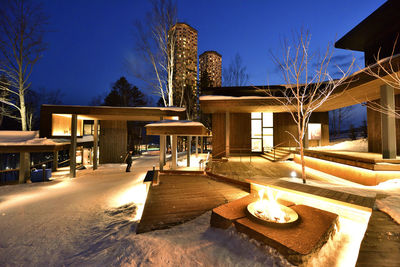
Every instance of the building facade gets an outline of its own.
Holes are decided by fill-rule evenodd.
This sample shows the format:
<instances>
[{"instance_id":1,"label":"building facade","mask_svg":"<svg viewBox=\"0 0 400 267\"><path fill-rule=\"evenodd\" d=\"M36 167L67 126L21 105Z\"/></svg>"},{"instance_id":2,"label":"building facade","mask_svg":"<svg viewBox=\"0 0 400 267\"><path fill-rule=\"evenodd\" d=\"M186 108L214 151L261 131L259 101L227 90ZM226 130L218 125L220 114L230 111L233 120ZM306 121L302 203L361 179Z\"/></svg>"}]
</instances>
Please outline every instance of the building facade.
<instances>
[{"instance_id":1,"label":"building facade","mask_svg":"<svg viewBox=\"0 0 400 267\"><path fill-rule=\"evenodd\" d=\"M205 82L207 87L220 87L222 84L222 56L215 51L204 51L199 57L199 76L200 82Z\"/></svg>"},{"instance_id":2,"label":"building facade","mask_svg":"<svg viewBox=\"0 0 400 267\"><path fill-rule=\"evenodd\" d=\"M190 87L195 96L196 95L197 77L197 49L198 35L197 30L185 23L176 23L170 30L170 41L173 40L174 58L173 84L176 94L179 97L184 88Z\"/></svg>"}]
</instances>

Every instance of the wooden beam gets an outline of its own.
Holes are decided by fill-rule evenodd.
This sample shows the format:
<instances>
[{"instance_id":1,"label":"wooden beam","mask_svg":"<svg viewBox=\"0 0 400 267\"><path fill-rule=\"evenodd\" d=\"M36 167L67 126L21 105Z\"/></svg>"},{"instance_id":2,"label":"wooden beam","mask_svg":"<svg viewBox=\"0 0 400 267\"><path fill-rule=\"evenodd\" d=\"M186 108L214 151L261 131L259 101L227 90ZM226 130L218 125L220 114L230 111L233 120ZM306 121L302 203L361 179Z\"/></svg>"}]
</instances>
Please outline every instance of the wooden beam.
<instances>
[{"instance_id":1,"label":"wooden beam","mask_svg":"<svg viewBox=\"0 0 400 267\"><path fill-rule=\"evenodd\" d=\"M29 152L20 152L19 172L19 183L21 184L26 182L27 174L31 173L30 172L30 156Z\"/></svg>"},{"instance_id":2,"label":"wooden beam","mask_svg":"<svg viewBox=\"0 0 400 267\"><path fill-rule=\"evenodd\" d=\"M203 143L204 137L200 137L200 148L201 146L200 150L201 148L200 152L202 155L203 151Z\"/></svg>"},{"instance_id":3,"label":"wooden beam","mask_svg":"<svg viewBox=\"0 0 400 267\"><path fill-rule=\"evenodd\" d=\"M198 156L198 138L200 137L196 136L195 137L195 151L196 159Z\"/></svg>"},{"instance_id":4,"label":"wooden beam","mask_svg":"<svg viewBox=\"0 0 400 267\"><path fill-rule=\"evenodd\" d=\"M187 136L186 144L187 152L187 167L190 167L190 163L191 151L191 141L192 137L191 136Z\"/></svg>"},{"instance_id":5,"label":"wooden beam","mask_svg":"<svg viewBox=\"0 0 400 267\"><path fill-rule=\"evenodd\" d=\"M71 124L71 136L70 155L70 177L72 178L76 177L76 159L77 139L77 115L75 114L72 115Z\"/></svg>"},{"instance_id":6,"label":"wooden beam","mask_svg":"<svg viewBox=\"0 0 400 267\"><path fill-rule=\"evenodd\" d=\"M98 120L94 120L93 144L93 170L96 170L98 166L97 167L98 157Z\"/></svg>"},{"instance_id":7,"label":"wooden beam","mask_svg":"<svg viewBox=\"0 0 400 267\"><path fill-rule=\"evenodd\" d=\"M229 157L230 153L230 114L231 113L227 112L225 114L225 156L228 157Z\"/></svg>"},{"instance_id":8,"label":"wooden beam","mask_svg":"<svg viewBox=\"0 0 400 267\"><path fill-rule=\"evenodd\" d=\"M387 112L381 112L382 144L382 157L385 159L396 159L396 123L394 115L385 113ZM384 109L389 111L390 113L395 111L394 88L390 86L385 84L380 87L381 97L381 105Z\"/></svg>"},{"instance_id":9,"label":"wooden beam","mask_svg":"<svg viewBox=\"0 0 400 267\"><path fill-rule=\"evenodd\" d=\"M163 167L165 164L165 159L166 141L166 136L164 135L160 135L160 148L159 163L159 167L160 171L163 171Z\"/></svg>"},{"instance_id":10,"label":"wooden beam","mask_svg":"<svg viewBox=\"0 0 400 267\"><path fill-rule=\"evenodd\" d=\"M172 142L171 146L172 158L172 164L171 169L176 169L177 167L177 135L172 135Z\"/></svg>"}]
</instances>

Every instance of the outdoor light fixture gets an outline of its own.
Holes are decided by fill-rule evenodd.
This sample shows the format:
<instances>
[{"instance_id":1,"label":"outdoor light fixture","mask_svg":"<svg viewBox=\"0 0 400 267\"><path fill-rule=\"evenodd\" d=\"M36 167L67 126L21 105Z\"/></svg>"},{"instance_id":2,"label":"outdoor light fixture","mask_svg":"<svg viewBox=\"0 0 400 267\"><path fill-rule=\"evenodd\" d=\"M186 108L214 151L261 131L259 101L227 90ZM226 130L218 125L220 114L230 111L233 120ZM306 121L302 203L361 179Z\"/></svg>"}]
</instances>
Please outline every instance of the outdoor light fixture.
<instances>
[{"instance_id":1,"label":"outdoor light fixture","mask_svg":"<svg viewBox=\"0 0 400 267\"><path fill-rule=\"evenodd\" d=\"M290 175L291 175L292 178L296 178L296 176L297 176L295 171L292 171Z\"/></svg>"}]
</instances>

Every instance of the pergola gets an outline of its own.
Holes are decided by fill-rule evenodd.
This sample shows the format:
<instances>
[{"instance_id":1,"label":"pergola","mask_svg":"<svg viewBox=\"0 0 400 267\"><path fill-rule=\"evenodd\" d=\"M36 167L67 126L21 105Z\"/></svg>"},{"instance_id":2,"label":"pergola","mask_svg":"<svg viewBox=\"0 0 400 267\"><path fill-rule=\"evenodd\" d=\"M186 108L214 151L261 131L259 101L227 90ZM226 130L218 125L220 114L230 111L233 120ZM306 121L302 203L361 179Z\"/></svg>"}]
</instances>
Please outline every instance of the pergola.
<instances>
[{"instance_id":1,"label":"pergola","mask_svg":"<svg viewBox=\"0 0 400 267\"><path fill-rule=\"evenodd\" d=\"M165 164L166 158L166 135L172 136L172 144L171 148L172 158L172 169L176 169L177 165L177 136L187 136L187 166L190 167L191 141L194 135L196 142L196 156L198 153L197 147L198 145L198 137L207 137L210 136L210 131L200 122L176 120L165 120L153 123L145 125L147 135L160 135L160 156L159 167L161 172ZM201 154L203 151L202 138L201 139Z\"/></svg>"}]
</instances>

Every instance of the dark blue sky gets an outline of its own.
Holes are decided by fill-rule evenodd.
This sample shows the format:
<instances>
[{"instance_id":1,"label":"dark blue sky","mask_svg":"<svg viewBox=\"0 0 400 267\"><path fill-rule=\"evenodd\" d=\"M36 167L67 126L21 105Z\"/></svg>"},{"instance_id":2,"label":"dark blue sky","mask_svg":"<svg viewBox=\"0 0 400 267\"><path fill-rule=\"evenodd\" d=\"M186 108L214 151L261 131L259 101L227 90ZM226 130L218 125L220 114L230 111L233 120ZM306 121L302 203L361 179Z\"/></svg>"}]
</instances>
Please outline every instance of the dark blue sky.
<instances>
[{"instance_id":1,"label":"dark blue sky","mask_svg":"<svg viewBox=\"0 0 400 267\"><path fill-rule=\"evenodd\" d=\"M198 55L207 50L217 50L222 56L223 67L228 65L237 52L241 55L250 76L250 84L257 85L284 83L271 58L271 52L279 55L282 38L291 36L292 32L303 28L309 30L312 35L311 45L313 49L324 50L328 44L332 44L382 4L385 0L295 0L291 1L259 0L248 1L230 0L200 0L194 1L182 0L178 2L178 21L184 21L198 30ZM134 57L134 32L133 22L137 19L142 20L151 7L146 0L119 0L115 1L105 0L46 0L43 7L50 17L50 31L46 36L48 48L36 66L32 77L33 89L45 88L49 90L60 89L64 95L63 102L67 104L87 105L93 97L109 91L111 83L115 82L120 76L126 76L128 80L147 93L142 82L129 75L125 63L126 59ZM335 49L335 63L342 64L349 60L353 52ZM354 53L359 65L363 64L362 53Z\"/></svg>"}]
</instances>

